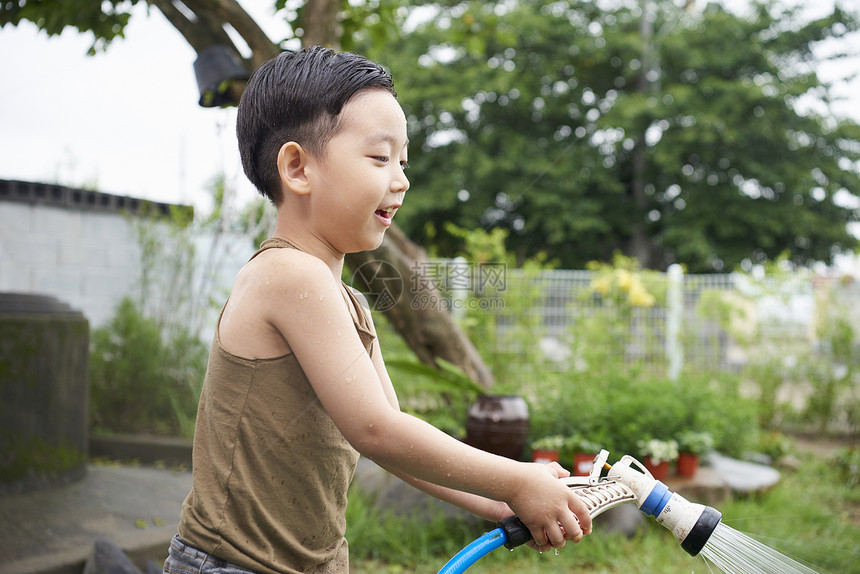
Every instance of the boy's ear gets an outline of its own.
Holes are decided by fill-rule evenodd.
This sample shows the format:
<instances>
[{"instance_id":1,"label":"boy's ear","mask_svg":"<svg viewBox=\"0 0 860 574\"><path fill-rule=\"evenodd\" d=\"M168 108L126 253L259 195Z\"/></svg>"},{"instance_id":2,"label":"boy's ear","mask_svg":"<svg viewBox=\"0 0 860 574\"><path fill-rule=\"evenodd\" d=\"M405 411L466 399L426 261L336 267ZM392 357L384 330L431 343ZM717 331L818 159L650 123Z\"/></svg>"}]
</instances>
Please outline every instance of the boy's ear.
<instances>
[{"instance_id":1,"label":"boy's ear","mask_svg":"<svg viewBox=\"0 0 860 574\"><path fill-rule=\"evenodd\" d=\"M279 151L277 159L277 165L280 178L285 189L299 195L305 195L310 193L310 188L308 176L308 154L298 143L291 141L282 145Z\"/></svg>"}]
</instances>

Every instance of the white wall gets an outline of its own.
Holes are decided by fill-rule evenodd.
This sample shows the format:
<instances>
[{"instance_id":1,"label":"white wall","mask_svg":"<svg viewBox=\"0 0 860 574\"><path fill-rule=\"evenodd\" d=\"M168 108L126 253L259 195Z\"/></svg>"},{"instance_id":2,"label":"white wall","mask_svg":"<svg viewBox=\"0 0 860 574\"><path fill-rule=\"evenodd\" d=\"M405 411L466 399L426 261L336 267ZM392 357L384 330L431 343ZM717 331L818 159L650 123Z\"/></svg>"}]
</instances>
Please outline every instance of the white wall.
<instances>
[{"instance_id":1,"label":"white wall","mask_svg":"<svg viewBox=\"0 0 860 574\"><path fill-rule=\"evenodd\" d=\"M119 210L107 208L94 208L85 201L80 205L48 201L8 200L15 195L0 195L0 293L9 292L50 295L84 313L93 328L101 326L111 318L116 305L122 297L132 294L140 276L140 252L130 216ZM211 234L202 234L193 238L200 261L214 261L211 271L213 286L209 292L215 302L222 303L237 272L254 251L254 247L245 236L227 233L214 243ZM84 197L95 195L99 203L106 197L111 201L130 199L84 191ZM209 337L212 330L205 326L202 336ZM217 309L210 314L217 319Z\"/></svg>"},{"instance_id":2,"label":"white wall","mask_svg":"<svg viewBox=\"0 0 860 574\"><path fill-rule=\"evenodd\" d=\"M73 210L68 208L45 205L8 202L0 202L0 292L33 293L51 295L83 312L93 327L102 324L110 317L114 306L130 289L137 276L139 264L139 249L132 234L130 222L118 213Z\"/></svg>"}]
</instances>

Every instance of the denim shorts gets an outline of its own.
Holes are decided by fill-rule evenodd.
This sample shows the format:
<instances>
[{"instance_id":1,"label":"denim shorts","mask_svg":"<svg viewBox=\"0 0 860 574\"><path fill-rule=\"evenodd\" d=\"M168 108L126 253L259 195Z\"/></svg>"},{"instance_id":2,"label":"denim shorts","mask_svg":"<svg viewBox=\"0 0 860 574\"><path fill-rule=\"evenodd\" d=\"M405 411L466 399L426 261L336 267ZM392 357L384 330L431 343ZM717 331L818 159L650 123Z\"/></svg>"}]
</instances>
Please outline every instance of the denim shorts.
<instances>
[{"instance_id":1,"label":"denim shorts","mask_svg":"<svg viewBox=\"0 0 860 574\"><path fill-rule=\"evenodd\" d=\"M220 559L187 544L176 534L170 543L169 555L164 564L163 569L164 574L256 574L255 572Z\"/></svg>"}]
</instances>

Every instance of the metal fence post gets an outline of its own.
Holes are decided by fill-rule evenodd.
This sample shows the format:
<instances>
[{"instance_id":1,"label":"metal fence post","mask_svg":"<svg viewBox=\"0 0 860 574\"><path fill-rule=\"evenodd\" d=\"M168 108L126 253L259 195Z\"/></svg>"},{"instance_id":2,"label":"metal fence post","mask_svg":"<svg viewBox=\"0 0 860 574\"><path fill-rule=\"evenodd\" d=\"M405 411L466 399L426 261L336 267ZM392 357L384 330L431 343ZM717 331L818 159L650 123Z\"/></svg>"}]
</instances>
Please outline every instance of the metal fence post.
<instances>
[{"instance_id":1,"label":"metal fence post","mask_svg":"<svg viewBox=\"0 0 860 574\"><path fill-rule=\"evenodd\" d=\"M667 374L670 380L677 380L683 366L683 350L680 339L680 329L683 319L684 306L683 287L684 276L681 266L677 264L673 264L668 267L667 274L668 281L667 296L667 307L665 349L668 365Z\"/></svg>"}]
</instances>

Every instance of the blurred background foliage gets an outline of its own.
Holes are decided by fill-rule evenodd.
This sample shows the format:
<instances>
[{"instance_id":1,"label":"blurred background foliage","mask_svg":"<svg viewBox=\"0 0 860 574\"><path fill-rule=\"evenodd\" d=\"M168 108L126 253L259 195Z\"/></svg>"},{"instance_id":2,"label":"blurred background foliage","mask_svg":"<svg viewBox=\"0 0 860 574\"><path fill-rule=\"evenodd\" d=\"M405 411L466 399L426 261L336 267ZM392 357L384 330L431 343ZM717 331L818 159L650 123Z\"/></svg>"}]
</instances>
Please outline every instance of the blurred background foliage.
<instances>
[{"instance_id":1,"label":"blurred background foliage","mask_svg":"<svg viewBox=\"0 0 860 574\"><path fill-rule=\"evenodd\" d=\"M858 245L845 224L857 220L859 129L854 121L832 117L828 107L830 88L817 74L822 42L847 37L857 29L856 16L837 8L827 17L804 22L800 7L789 8L777 2L753 3L749 14L735 14L718 4L663 2L475 2L439 3L403 12L400 34L381 44L358 33L355 48L391 69L409 120L411 194L398 222L416 242L433 245L441 255L454 256L464 242L444 226L449 221L462 228L508 229L510 249L520 261L543 251L562 268L582 268L590 260L608 261L616 249L637 258L643 267L662 269L676 261L692 272L730 271L746 258L759 263L788 249L792 262L831 261L834 254ZM834 42L827 52L832 61L852 54L850 42Z\"/></svg>"}]
</instances>

